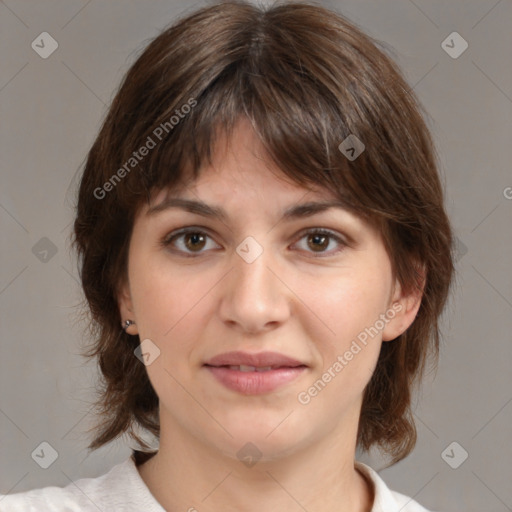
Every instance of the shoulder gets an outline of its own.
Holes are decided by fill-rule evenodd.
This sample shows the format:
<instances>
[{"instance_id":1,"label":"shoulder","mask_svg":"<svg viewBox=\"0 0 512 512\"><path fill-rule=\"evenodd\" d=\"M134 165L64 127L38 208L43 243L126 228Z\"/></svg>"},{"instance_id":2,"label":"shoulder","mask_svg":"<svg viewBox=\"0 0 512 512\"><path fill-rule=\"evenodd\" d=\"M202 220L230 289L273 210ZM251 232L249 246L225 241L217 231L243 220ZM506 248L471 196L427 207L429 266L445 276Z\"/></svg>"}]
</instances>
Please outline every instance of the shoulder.
<instances>
[{"instance_id":1,"label":"shoulder","mask_svg":"<svg viewBox=\"0 0 512 512\"><path fill-rule=\"evenodd\" d=\"M396 491L391 490L377 472L367 465L356 460L355 466L366 478L370 480L373 485L374 493L374 503L371 512L434 512L427 509L410 497Z\"/></svg>"},{"instance_id":2,"label":"shoulder","mask_svg":"<svg viewBox=\"0 0 512 512\"><path fill-rule=\"evenodd\" d=\"M144 510L148 512L164 512L145 485L137 470L133 459L130 457L121 463L113 467L107 474L94 478L85 478L77 480L64 487L47 487L14 494L0 495L0 512L39 512L43 510L47 512L85 512L103 510L116 510L135 511Z\"/></svg>"}]
</instances>

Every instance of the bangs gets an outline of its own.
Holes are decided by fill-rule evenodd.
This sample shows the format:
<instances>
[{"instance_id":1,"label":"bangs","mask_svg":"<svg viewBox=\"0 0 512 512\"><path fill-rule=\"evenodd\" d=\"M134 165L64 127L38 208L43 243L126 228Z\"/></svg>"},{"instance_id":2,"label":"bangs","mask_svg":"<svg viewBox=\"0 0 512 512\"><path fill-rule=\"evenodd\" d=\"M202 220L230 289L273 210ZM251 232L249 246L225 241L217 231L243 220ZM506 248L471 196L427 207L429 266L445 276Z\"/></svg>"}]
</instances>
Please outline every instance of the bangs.
<instances>
[{"instance_id":1,"label":"bangs","mask_svg":"<svg viewBox=\"0 0 512 512\"><path fill-rule=\"evenodd\" d=\"M135 170L127 175L125 184L116 187L115 203L132 211L134 203L140 206L144 198L149 203L153 192L193 183L207 165L211 165L216 146L222 138L231 141L237 122L244 117L249 120L265 151L265 157L293 182L306 188L313 186L333 193L354 213L370 220L389 215L389 202L380 204L378 189L390 188L383 174L379 175L374 156L389 154L389 148L384 148L379 119L372 116L371 109L362 104L361 98L370 97L365 80L368 64L359 66L357 82L353 64L335 55L325 58L337 60L336 66L310 55L307 49L284 44L279 29L270 22L263 27L248 26L236 34L237 45L224 44L224 53L217 49L214 65L208 48L197 46L197 53L187 50L193 61L182 64L176 54L172 60L174 68L156 78L149 69L141 70L137 62L124 82L137 85L137 89L121 91L126 100L127 92L133 99L130 117L134 120L129 135L122 145L125 151L120 157L121 162L133 161ZM365 143L365 150L352 162L337 148L351 134ZM147 156L135 162L130 150L148 147ZM151 45L146 52L146 60L151 61ZM388 164L383 161L379 168L385 171ZM338 74L334 78L331 71L337 67ZM342 52L339 45L335 51ZM350 48L345 51L350 56Z\"/></svg>"},{"instance_id":2,"label":"bangs","mask_svg":"<svg viewBox=\"0 0 512 512\"><path fill-rule=\"evenodd\" d=\"M329 146L322 133L322 129L328 132L326 119L329 106L325 105L313 112L305 112L300 102L277 84L246 74L238 68L232 75L216 82L194 100L197 104L194 108L153 151L141 176L146 190L172 188L194 182L204 168L213 165L213 157L220 142L236 143L236 125L244 118L249 121L264 150L264 157L292 181L306 188L312 185L329 191L346 189L349 184L345 182L343 187L333 182L333 178L341 174L340 157L334 165L329 158ZM271 94L274 98L272 104L267 100ZM348 195L339 198L348 203ZM290 124L290 118L296 121ZM352 207L357 204L353 201Z\"/></svg>"},{"instance_id":3,"label":"bangs","mask_svg":"<svg viewBox=\"0 0 512 512\"><path fill-rule=\"evenodd\" d=\"M365 211L357 202L358 191L352 190L350 180L343 179L348 170L347 162L341 154L332 156L333 151L338 152L336 140L329 140L328 134L341 133L341 141L348 132L335 116L331 107L317 90L305 91L305 84L288 91L264 69L258 72L248 72L242 63L226 71L207 88L179 104L174 105L157 119L151 132L141 134L140 141L153 140L156 145L141 164L136 179L141 181L135 188L143 188L148 198L151 190L171 189L194 182L205 167L210 166L218 144L222 140L231 142L238 122L243 118L249 120L264 149L265 157L295 183L306 188L311 185L330 191L338 191L337 196L346 203L347 207L361 214ZM170 117L169 112L181 112L185 105L194 105L188 113L174 126L170 120L176 120L176 115ZM314 98L313 94L317 96L314 102L317 108L309 110L304 108Z\"/></svg>"}]
</instances>

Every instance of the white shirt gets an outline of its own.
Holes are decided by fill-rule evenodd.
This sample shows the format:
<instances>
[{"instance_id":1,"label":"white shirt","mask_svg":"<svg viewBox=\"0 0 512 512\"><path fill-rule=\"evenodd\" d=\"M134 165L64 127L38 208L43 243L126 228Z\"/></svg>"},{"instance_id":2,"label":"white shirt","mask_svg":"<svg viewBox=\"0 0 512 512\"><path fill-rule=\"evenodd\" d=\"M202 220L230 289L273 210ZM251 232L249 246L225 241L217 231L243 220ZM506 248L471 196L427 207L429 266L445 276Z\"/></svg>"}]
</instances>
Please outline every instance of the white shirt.
<instances>
[{"instance_id":1,"label":"white shirt","mask_svg":"<svg viewBox=\"0 0 512 512\"><path fill-rule=\"evenodd\" d=\"M85 478L77 480L63 488L53 486L7 495L0 494L0 512L110 512L114 511L131 512L165 512L164 508L158 503L141 477L137 469L134 459L130 456L123 462L113 467L108 473L96 478ZM375 493L373 506L370 512L429 512L428 510L407 496L389 489L376 471L359 461L355 461L355 466L373 483Z\"/></svg>"}]
</instances>

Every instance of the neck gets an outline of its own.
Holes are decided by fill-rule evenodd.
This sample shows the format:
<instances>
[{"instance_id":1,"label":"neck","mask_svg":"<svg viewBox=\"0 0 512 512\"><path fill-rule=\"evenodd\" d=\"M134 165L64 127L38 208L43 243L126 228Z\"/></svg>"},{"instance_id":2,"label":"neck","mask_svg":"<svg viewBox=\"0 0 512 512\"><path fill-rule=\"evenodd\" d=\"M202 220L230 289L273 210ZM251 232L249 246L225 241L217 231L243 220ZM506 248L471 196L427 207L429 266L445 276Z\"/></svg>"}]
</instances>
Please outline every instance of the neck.
<instances>
[{"instance_id":1,"label":"neck","mask_svg":"<svg viewBox=\"0 0 512 512\"><path fill-rule=\"evenodd\" d=\"M263 457L251 466L234 459L207 445L184 430L176 428L171 431L162 429L162 434L158 453L138 468L141 477L157 501L167 510L179 510L207 512L215 512L221 510L243 510L247 512L266 510L321 510L325 512L370 512L373 504L373 486L354 467L355 446L348 446L344 440L353 438L351 433L346 435L325 436L322 441L308 446L285 457L270 460Z\"/></svg>"}]
</instances>

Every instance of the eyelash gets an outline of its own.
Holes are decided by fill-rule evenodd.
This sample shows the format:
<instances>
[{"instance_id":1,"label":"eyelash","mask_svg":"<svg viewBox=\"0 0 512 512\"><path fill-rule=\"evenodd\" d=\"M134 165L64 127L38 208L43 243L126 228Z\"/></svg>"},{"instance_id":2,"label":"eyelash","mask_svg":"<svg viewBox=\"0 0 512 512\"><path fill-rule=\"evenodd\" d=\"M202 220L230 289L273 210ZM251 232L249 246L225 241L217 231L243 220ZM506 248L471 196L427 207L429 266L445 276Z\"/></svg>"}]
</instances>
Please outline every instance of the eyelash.
<instances>
[{"instance_id":1,"label":"eyelash","mask_svg":"<svg viewBox=\"0 0 512 512\"><path fill-rule=\"evenodd\" d=\"M347 244L347 243L333 232L322 228L314 228L301 232L299 241L308 235L315 235L326 236L335 241L342 247L330 252L312 253L314 258L318 258L330 256L340 253ZM199 228L193 227L189 227L171 233L167 235L161 240L161 244L164 248L168 248L172 243L173 241L182 236L189 234L197 234L204 235L211 238L208 233ZM204 251L193 253L178 250L175 252L185 254L185 257L197 257L204 253Z\"/></svg>"}]
</instances>

